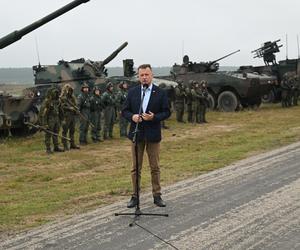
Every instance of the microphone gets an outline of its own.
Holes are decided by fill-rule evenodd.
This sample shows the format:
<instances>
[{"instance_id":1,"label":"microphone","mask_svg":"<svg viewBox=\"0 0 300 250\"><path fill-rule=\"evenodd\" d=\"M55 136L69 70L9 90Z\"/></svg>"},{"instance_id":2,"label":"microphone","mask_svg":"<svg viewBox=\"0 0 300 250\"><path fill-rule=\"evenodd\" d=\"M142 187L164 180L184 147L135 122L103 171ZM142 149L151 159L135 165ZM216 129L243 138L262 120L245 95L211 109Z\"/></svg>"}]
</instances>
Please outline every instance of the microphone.
<instances>
[{"instance_id":1,"label":"microphone","mask_svg":"<svg viewBox=\"0 0 300 250\"><path fill-rule=\"evenodd\" d=\"M144 83L143 85L143 89L144 91L150 86L148 84Z\"/></svg>"},{"instance_id":2,"label":"microphone","mask_svg":"<svg viewBox=\"0 0 300 250\"><path fill-rule=\"evenodd\" d=\"M143 94L144 96L147 89L149 86L147 83L143 83L142 88L143 86L142 90L143 92Z\"/></svg>"}]
</instances>

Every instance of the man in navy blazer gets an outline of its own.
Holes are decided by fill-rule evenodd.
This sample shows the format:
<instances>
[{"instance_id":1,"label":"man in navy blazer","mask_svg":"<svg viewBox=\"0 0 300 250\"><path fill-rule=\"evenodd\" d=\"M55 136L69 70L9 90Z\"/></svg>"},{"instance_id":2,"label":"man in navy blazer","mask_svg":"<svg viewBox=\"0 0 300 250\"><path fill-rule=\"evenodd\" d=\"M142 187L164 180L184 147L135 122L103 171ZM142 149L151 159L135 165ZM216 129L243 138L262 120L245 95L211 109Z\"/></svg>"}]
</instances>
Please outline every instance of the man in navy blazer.
<instances>
[{"instance_id":1,"label":"man in navy blazer","mask_svg":"<svg viewBox=\"0 0 300 250\"><path fill-rule=\"evenodd\" d=\"M141 172L144 152L145 148L147 153L151 172L152 191L154 199L154 203L158 206L163 207L167 206L161 198L159 155L159 151L161 138L161 122L169 117L171 113L168 102L168 98L166 92L157 86L152 82L153 76L151 66L148 64L144 64L138 67L138 72L140 85L130 89L122 110L122 114L127 120L131 122L128 136L130 140L133 140L136 124L138 123L138 132L136 137L138 153L138 166L139 182L140 184ZM129 208L135 207L137 204L136 168L135 146L132 142L132 148L133 166L131 172L133 191L132 197L127 206ZM144 93L144 98L142 108L142 114L139 116L139 110L143 93Z\"/></svg>"}]
</instances>

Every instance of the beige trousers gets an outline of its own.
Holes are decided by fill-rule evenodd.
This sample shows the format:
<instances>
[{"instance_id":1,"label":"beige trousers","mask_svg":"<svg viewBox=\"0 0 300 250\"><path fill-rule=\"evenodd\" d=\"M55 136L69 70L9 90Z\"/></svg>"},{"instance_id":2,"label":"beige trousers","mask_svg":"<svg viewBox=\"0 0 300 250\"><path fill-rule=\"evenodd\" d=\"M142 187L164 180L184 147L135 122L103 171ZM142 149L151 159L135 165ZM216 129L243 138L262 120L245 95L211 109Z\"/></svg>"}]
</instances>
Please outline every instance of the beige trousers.
<instances>
[{"instance_id":1,"label":"beige trousers","mask_svg":"<svg viewBox=\"0 0 300 250\"><path fill-rule=\"evenodd\" d=\"M141 173L143 160L144 151L146 150L150 167L151 173L152 190L153 196L161 195L160 179L160 175L159 158L160 143L140 142L138 142L138 158L139 164L138 162L139 190L140 190ZM133 196L136 196L137 191L136 184L136 164L135 149L135 145L133 142L131 147L132 153L133 164L131 172L132 181L133 189Z\"/></svg>"}]
</instances>

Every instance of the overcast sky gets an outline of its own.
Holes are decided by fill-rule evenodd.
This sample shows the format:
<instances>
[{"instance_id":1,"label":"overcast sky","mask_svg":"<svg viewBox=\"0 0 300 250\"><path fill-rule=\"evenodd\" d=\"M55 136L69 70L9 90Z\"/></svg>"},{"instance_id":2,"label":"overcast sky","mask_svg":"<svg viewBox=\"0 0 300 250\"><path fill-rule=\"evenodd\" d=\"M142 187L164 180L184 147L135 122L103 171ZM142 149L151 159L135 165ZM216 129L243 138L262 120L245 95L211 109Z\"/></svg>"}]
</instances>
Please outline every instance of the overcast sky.
<instances>
[{"instance_id":1,"label":"overcast sky","mask_svg":"<svg viewBox=\"0 0 300 250\"><path fill-rule=\"evenodd\" d=\"M41 64L55 64L59 59L70 60L82 57L93 60L102 60L124 42L128 41L128 46L107 66L121 66L124 58L133 58L136 66L142 63L150 63L154 66L171 66L176 62L181 64L183 53L189 55L191 61L206 61L213 60L238 49L242 51L220 62L221 66L260 64L264 62L260 59L253 59L251 51L257 48L265 41L280 39L283 46L276 59L286 59L286 33L288 37L288 58L298 58L297 35L300 35L300 0L294 0L178 0L91 0L87 3L83 4L24 37L19 41L0 51L0 67L30 67L38 63L36 48L36 40L39 50ZM0 38L37 20L72 1L70 0L0 0Z\"/></svg>"}]
</instances>

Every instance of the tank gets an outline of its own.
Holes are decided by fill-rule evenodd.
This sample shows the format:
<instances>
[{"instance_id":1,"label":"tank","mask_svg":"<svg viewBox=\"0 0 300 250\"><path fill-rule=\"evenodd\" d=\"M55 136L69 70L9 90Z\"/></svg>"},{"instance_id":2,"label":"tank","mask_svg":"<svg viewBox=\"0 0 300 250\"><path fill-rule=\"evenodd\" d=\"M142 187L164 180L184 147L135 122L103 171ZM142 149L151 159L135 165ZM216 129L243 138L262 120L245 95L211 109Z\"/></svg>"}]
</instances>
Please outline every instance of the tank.
<instances>
[{"instance_id":1,"label":"tank","mask_svg":"<svg viewBox=\"0 0 300 250\"><path fill-rule=\"evenodd\" d=\"M27 92L26 95L18 96L12 95L8 93L2 91L0 94L0 137L5 137L9 135L10 132L13 135L22 135L31 133L36 131L34 129L27 125L27 122L33 123L33 124L37 122L38 111L39 109L38 105L39 95L31 92ZM40 27L45 24L69 11L78 6L89 1L90 0L75 0L55 11L43 18L19 30L17 30L5 36L0 39L0 50L18 41L25 35Z\"/></svg>"},{"instance_id":2,"label":"tank","mask_svg":"<svg viewBox=\"0 0 300 250\"><path fill-rule=\"evenodd\" d=\"M266 103L275 103L281 101L281 82L285 74L291 74L300 75L300 64L299 66L300 59L288 59L282 60L277 62L276 57L276 53L280 52L280 48L284 45L279 45L280 39L271 42L271 41L264 42L258 49L252 51L254 58L262 58L265 64L261 66L242 66L239 68L239 72L249 72L259 74L263 74L267 75L276 79L273 83L269 91L262 96L262 101Z\"/></svg>"},{"instance_id":3,"label":"tank","mask_svg":"<svg viewBox=\"0 0 300 250\"><path fill-rule=\"evenodd\" d=\"M204 62L196 63L190 61L187 55L183 57L183 63L180 65L174 64L171 70L171 75L165 78L169 77L174 80L181 80L188 87L190 80L198 81L199 82L203 80L207 81L208 90L209 92L208 96L210 108L213 109L217 108L222 111L229 112L238 110L241 106L245 107L254 106L258 107L261 103L261 96L268 92L271 84L276 79L265 74L261 74L250 72L226 72L218 71L219 67L219 61L240 51L240 49L211 62Z\"/></svg>"},{"instance_id":4,"label":"tank","mask_svg":"<svg viewBox=\"0 0 300 250\"><path fill-rule=\"evenodd\" d=\"M108 57L102 61L97 61L87 60L83 58L78 59L69 61L61 60L55 65L39 65L33 66L34 78L34 82L35 86L24 90L24 95L29 95L38 96L39 102L44 98L47 91L50 87L54 85L60 87L67 83L71 85L74 89L74 94L77 95L79 94L81 89L81 85L85 82L89 84L90 88L92 88L97 85L104 90L107 82L107 69L104 67L115 58L129 43L125 42L112 53Z\"/></svg>"}]
</instances>

